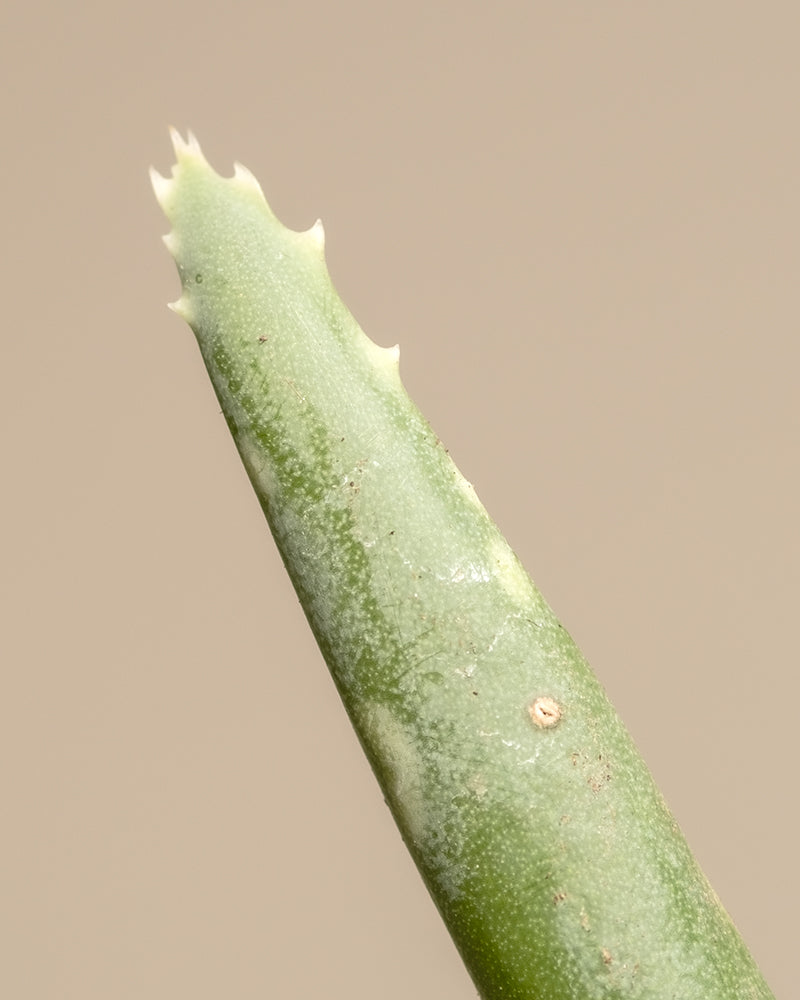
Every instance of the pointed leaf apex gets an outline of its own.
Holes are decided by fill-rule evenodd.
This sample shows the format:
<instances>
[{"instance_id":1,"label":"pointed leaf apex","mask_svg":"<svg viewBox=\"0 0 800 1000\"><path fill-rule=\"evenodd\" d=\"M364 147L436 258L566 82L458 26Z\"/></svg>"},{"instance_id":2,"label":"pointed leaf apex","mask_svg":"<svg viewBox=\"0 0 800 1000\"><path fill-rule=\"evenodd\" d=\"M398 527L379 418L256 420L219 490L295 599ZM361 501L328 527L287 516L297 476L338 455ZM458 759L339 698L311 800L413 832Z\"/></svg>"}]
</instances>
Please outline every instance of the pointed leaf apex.
<instances>
[{"instance_id":1,"label":"pointed leaf apex","mask_svg":"<svg viewBox=\"0 0 800 1000\"><path fill-rule=\"evenodd\" d=\"M176 157L179 161L184 158L189 157L194 157L205 161L205 159L198 141L192 132L187 129L187 137L185 141L176 128L170 127L170 135Z\"/></svg>"}]
</instances>

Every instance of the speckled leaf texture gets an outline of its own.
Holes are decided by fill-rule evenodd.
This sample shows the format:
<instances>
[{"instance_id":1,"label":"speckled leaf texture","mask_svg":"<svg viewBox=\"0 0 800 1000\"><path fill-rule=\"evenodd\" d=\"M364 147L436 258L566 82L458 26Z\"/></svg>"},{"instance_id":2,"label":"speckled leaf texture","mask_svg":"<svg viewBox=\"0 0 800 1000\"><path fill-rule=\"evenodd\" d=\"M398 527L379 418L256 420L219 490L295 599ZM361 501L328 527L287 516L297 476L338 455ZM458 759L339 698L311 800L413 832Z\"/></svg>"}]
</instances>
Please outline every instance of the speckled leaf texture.
<instances>
[{"instance_id":1,"label":"speckled leaf texture","mask_svg":"<svg viewBox=\"0 0 800 1000\"><path fill-rule=\"evenodd\" d=\"M397 349L379 348L365 336L337 295L325 267L322 226L296 234L274 218L254 177L239 165L228 179L210 169L195 139L173 136L177 162L169 179L153 173L155 192L173 228L165 240L178 265L183 291L173 308L190 323L231 433L338 690L410 852L484 1000L765 1000L772 995L695 861L634 746L595 677L399 381Z\"/></svg>"}]
</instances>

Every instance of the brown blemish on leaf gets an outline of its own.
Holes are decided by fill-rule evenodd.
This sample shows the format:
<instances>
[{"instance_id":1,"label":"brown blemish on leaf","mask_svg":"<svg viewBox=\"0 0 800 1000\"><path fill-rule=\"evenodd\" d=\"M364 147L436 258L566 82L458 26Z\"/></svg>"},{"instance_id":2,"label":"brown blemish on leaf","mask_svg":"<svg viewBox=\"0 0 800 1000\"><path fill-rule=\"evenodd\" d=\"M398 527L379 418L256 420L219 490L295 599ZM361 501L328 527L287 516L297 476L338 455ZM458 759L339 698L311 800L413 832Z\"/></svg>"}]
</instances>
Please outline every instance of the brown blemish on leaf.
<instances>
[{"instance_id":1,"label":"brown blemish on leaf","mask_svg":"<svg viewBox=\"0 0 800 1000\"><path fill-rule=\"evenodd\" d=\"M528 708L529 715L534 724L540 728L551 728L557 725L561 718L562 711L558 703L551 696L541 696L536 698Z\"/></svg>"},{"instance_id":2,"label":"brown blemish on leaf","mask_svg":"<svg viewBox=\"0 0 800 1000\"><path fill-rule=\"evenodd\" d=\"M595 758L587 754L575 751L569 756L573 766L580 767L584 772L587 783L594 792L599 793L611 779L611 765L608 757L599 752Z\"/></svg>"}]
</instances>

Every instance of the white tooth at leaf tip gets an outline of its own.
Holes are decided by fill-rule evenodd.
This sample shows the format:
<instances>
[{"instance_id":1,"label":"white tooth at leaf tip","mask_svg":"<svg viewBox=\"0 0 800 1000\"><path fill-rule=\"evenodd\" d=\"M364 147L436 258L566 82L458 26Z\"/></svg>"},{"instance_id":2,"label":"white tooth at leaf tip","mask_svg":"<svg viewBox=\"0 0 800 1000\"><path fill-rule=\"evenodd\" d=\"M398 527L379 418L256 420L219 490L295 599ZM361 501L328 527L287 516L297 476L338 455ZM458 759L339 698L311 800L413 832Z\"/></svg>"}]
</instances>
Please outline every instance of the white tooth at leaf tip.
<instances>
[{"instance_id":1,"label":"white tooth at leaf tip","mask_svg":"<svg viewBox=\"0 0 800 1000\"><path fill-rule=\"evenodd\" d=\"M177 253L178 243L177 237L174 231L172 231L162 236L162 240L169 251L174 257Z\"/></svg>"},{"instance_id":2,"label":"white tooth at leaf tip","mask_svg":"<svg viewBox=\"0 0 800 1000\"><path fill-rule=\"evenodd\" d=\"M176 128L170 127L169 132L175 153L178 154L184 149L185 149L187 144Z\"/></svg>"},{"instance_id":3,"label":"white tooth at leaf tip","mask_svg":"<svg viewBox=\"0 0 800 1000\"><path fill-rule=\"evenodd\" d=\"M150 171L151 183L157 200L163 209L172 184L172 180L163 176L151 166Z\"/></svg>"},{"instance_id":4,"label":"white tooth at leaf tip","mask_svg":"<svg viewBox=\"0 0 800 1000\"><path fill-rule=\"evenodd\" d=\"M189 155L193 155L200 159L204 159L198 140L190 130L187 130L187 137L185 141L176 128L170 128L170 134L172 141L175 154L179 160L184 156Z\"/></svg>"}]
</instances>

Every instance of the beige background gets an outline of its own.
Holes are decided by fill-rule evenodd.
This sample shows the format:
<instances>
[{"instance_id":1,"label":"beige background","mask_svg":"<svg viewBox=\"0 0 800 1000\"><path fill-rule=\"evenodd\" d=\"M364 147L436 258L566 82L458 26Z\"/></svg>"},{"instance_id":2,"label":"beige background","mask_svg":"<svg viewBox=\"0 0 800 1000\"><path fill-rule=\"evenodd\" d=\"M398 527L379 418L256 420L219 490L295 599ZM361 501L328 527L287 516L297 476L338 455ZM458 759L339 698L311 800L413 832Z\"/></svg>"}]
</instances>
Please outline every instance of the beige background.
<instances>
[{"instance_id":1,"label":"beige background","mask_svg":"<svg viewBox=\"0 0 800 1000\"><path fill-rule=\"evenodd\" d=\"M189 330L164 306L179 290L145 169L171 166L166 126L192 127L221 173L239 158L258 175L277 214L296 229L324 217L333 279L365 329L381 344L401 343L404 381L598 672L643 751L689 839L779 997L794 994L799 875L796 832L800 477L797 462L800 14L796 3L365 3L192 3L12 3L0 15L3 122L2 663L0 703L0 991L4 997L66 1000L471 997L474 992L407 857L332 689L222 422Z\"/></svg>"}]
</instances>

